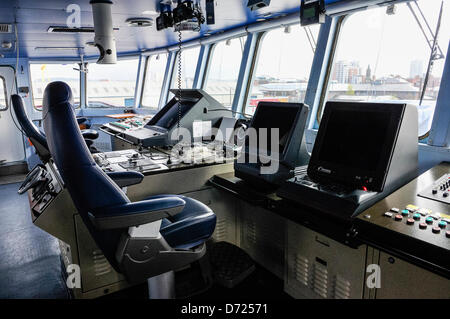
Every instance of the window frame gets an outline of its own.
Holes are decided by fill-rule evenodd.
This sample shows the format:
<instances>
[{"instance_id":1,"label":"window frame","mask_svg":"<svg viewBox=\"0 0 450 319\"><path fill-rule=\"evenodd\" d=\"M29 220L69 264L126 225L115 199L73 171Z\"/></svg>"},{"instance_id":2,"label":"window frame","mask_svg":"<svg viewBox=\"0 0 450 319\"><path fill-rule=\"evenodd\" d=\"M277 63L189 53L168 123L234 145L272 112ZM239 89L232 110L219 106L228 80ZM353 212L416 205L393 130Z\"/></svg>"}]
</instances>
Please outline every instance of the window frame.
<instances>
[{"instance_id":1,"label":"window frame","mask_svg":"<svg viewBox=\"0 0 450 319\"><path fill-rule=\"evenodd\" d=\"M41 65L46 64L56 64L60 65L69 64L76 64L81 68L82 63L79 61L41 61L38 60L34 61L29 61L28 65L29 69L29 83L31 90L31 98L34 111L35 110L42 113L42 109L38 109L35 104L34 90L33 86L33 82L31 69L31 65L33 64L37 64ZM79 95L79 105L74 109L78 109L77 110L82 108L83 100L83 91L82 87L81 74L84 72L79 71L78 83Z\"/></svg>"},{"instance_id":2,"label":"window frame","mask_svg":"<svg viewBox=\"0 0 450 319\"><path fill-rule=\"evenodd\" d=\"M88 71L88 72L84 73L85 77L84 78L84 90L85 94L84 99L85 99L84 106L87 109L92 109L96 110L101 109L101 110L122 109L131 109L131 108L135 109L136 107L136 102L133 107L121 106L115 106L106 108L102 108L90 107L89 104L88 84L89 80L88 74L89 72L89 64L96 64L96 62L86 61L85 62L86 67ZM137 96L139 81L139 79L140 55L134 55L130 56L126 56L118 57L118 63L119 61L130 60L137 60L136 77L135 82L134 99L136 100Z\"/></svg>"},{"instance_id":3,"label":"window frame","mask_svg":"<svg viewBox=\"0 0 450 319\"><path fill-rule=\"evenodd\" d=\"M8 94L6 83L6 79L2 76L0 74L0 79L3 83L4 94L5 108L0 108L0 111L7 111L9 107Z\"/></svg>"},{"instance_id":4,"label":"window frame","mask_svg":"<svg viewBox=\"0 0 450 319\"><path fill-rule=\"evenodd\" d=\"M238 85L239 81L239 78L240 68L244 59L246 42L247 42L248 38L248 34L241 34L241 35L229 37L229 38L222 39L209 45L208 53L206 59L206 65L204 73L202 78L202 82L201 89L208 93L206 89L207 86L208 78L214 53L218 44L229 40L233 40L241 38L246 38L244 42L244 50L242 53L242 57L240 61L239 60L238 76L236 80L235 90L235 94L236 96L236 89ZM233 106L234 96L230 107L232 108Z\"/></svg>"},{"instance_id":5,"label":"window frame","mask_svg":"<svg viewBox=\"0 0 450 319\"><path fill-rule=\"evenodd\" d=\"M261 51L261 46L262 42L266 35L272 31L292 26L297 26L299 23L293 22L291 23L280 24L279 26L266 29L262 30L258 32L254 32L257 37L256 43L255 50L249 74L246 85L245 97L242 104L240 108L243 114L246 114L248 103L249 96L252 90L253 86L253 82L256 69L256 65L259 60ZM308 78L308 84L311 77L311 73ZM312 63L314 63L314 57L316 53L313 54L313 59ZM319 34L322 27L320 25ZM299 27L302 28L302 26Z\"/></svg>"},{"instance_id":6,"label":"window frame","mask_svg":"<svg viewBox=\"0 0 450 319\"><path fill-rule=\"evenodd\" d=\"M144 93L146 85L148 73L148 69L150 61L153 56L161 55L162 54L167 55L166 60L165 71L167 71L167 67L170 62L170 56L169 58L170 53L166 52L167 53L162 53L152 54L146 57L146 58L143 77L141 94L139 102L139 108L141 108L149 110L159 110L161 102L162 97L163 99L163 95L164 85L166 80L167 74L164 75L161 85L161 89L160 94L158 105L154 108L147 106L143 103Z\"/></svg>"},{"instance_id":7,"label":"window frame","mask_svg":"<svg viewBox=\"0 0 450 319\"><path fill-rule=\"evenodd\" d=\"M316 117L317 125L320 126L322 116L328 92L329 82L333 69L341 35L342 29L346 22L348 18L352 16L361 12L367 12L362 10L357 10L350 13L344 13L340 15L337 15L338 20L337 29L335 35L333 39L332 46L330 50L330 57L328 61L327 70L321 90L317 111L315 117ZM433 125L434 119L436 113L433 114L432 123L430 129L424 134L418 136L418 142L420 143L424 142L425 144L433 129ZM368 9L378 9L381 7L377 7L373 8Z\"/></svg>"},{"instance_id":8,"label":"window frame","mask_svg":"<svg viewBox=\"0 0 450 319\"><path fill-rule=\"evenodd\" d=\"M177 82L176 78L178 77L178 55L180 51L178 50L177 50L173 52L174 54L173 66L170 78L168 82L168 86L167 95L168 97L170 94L170 88L173 84L177 86ZM197 64L195 68L194 75L193 83L191 88L181 88L184 89L194 89L195 81L197 74L199 63L201 63L200 59L202 46L201 44L197 44L199 45L195 45L184 48L181 49L182 54L186 51L198 48L199 51L197 59ZM183 62L183 56L182 58L182 64Z\"/></svg>"}]
</instances>

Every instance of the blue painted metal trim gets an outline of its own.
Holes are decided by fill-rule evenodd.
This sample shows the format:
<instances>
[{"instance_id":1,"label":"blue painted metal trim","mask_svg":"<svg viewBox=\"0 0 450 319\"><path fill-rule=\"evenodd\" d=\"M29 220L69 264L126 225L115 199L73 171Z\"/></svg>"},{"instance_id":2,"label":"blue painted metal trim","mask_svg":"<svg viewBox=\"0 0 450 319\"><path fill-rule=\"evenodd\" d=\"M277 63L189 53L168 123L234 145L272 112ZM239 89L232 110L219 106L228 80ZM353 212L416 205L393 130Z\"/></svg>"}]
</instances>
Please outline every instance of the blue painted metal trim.
<instances>
[{"instance_id":1,"label":"blue painted metal trim","mask_svg":"<svg viewBox=\"0 0 450 319\"><path fill-rule=\"evenodd\" d=\"M168 93L169 88L171 83L176 60L176 52L171 51L168 56L168 60L166 68L165 75L161 92L159 105L158 109L160 109L167 103Z\"/></svg>"},{"instance_id":2,"label":"blue painted metal trim","mask_svg":"<svg viewBox=\"0 0 450 319\"><path fill-rule=\"evenodd\" d=\"M141 107L141 100L143 88L144 80L145 70L147 59L147 57L143 57L142 55L139 56L138 69L136 83L135 89L134 104L134 108L138 108Z\"/></svg>"},{"instance_id":3,"label":"blue painted metal trim","mask_svg":"<svg viewBox=\"0 0 450 319\"><path fill-rule=\"evenodd\" d=\"M202 45L200 50L199 57L197 65L196 72L193 85L193 88L199 89L203 87L203 84L206 68L208 64L208 61L210 49L210 45Z\"/></svg>"},{"instance_id":4,"label":"blue painted metal trim","mask_svg":"<svg viewBox=\"0 0 450 319\"><path fill-rule=\"evenodd\" d=\"M442 147L450 147L450 40L443 72L439 93L436 104L436 106L429 138L428 143L430 145Z\"/></svg>"},{"instance_id":5,"label":"blue painted metal trim","mask_svg":"<svg viewBox=\"0 0 450 319\"><path fill-rule=\"evenodd\" d=\"M257 46L259 37L261 33L248 33L247 40L245 46L240 68L239 75L236 87L235 95L233 100L232 109L233 111L242 112L243 106L247 98L246 97L250 80L251 71L253 66L253 63L257 57Z\"/></svg>"},{"instance_id":6,"label":"blue painted metal trim","mask_svg":"<svg viewBox=\"0 0 450 319\"><path fill-rule=\"evenodd\" d=\"M328 63L330 62L331 48L332 41L336 30L336 18L334 19L327 17L325 22L321 27L319 33L316 49L314 56L304 102L310 107L310 112L308 118L308 128L310 129L314 128L316 121L316 116L319 106L320 96L323 90L327 90L323 86L324 84L326 71Z\"/></svg>"}]
</instances>

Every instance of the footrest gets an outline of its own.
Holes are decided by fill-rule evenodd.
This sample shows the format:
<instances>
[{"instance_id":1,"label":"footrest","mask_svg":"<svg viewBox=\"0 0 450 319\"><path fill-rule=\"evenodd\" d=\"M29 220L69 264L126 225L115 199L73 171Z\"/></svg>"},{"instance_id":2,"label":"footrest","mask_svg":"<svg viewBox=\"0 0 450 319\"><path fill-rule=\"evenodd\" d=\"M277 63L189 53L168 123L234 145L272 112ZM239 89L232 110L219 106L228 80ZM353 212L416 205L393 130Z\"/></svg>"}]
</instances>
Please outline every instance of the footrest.
<instances>
[{"instance_id":1,"label":"footrest","mask_svg":"<svg viewBox=\"0 0 450 319\"><path fill-rule=\"evenodd\" d=\"M254 262L248 254L240 248L227 242L218 242L213 245L210 250L210 260L213 270L213 275L216 283L227 288L232 288L236 286L249 276L255 269L255 265Z\"/></svg>"}]
</instances>

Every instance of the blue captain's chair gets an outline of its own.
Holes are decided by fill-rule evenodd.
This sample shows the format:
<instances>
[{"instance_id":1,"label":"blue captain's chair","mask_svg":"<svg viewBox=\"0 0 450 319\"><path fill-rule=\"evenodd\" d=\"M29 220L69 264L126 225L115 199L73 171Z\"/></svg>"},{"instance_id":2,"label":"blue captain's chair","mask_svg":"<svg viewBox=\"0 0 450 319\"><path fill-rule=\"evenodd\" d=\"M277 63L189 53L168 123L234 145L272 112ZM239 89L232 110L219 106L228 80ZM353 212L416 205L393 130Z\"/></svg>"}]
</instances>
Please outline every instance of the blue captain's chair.
<instances>
[{"instance_id":1,"label":"blue captain's chair","mask_svg":"<svg viewBox=\"0 0 450 319\"><path fill-rule=\"evenodd\" d=\"M215 228L216 216L207 206L193 199L184 196L168 195L154 196L142 201L132 203L122 191L96 164L83 139L68 98L70 90L69 86L63 82L52 82L46 88L44 94L43 120L48 145L51 155L83 221L96 243L115 270L123 274L131 282L139 282L148 279L150 296L163 297L171 297L173 290L173 270L181 268L201 258L206 252L205 242L212 234Z\"/></svg>"},{"instance_id":2,"label":"blue captain's chair","mask_svg":"<svg viewBox=\"0 0 450 319\"><path fill-rule=\"evenodd\" d=\"M42 162L46 162L49 160L50 156L45 135L29 118L26 113L22 97L16 94L11 96L12 104L16 118L20 127L24 134L28 137L35 148L38 155ZM90 148L90 152L96 152L95 148L92 147L94 141L99 137L99 133L97 131L90 129L86 129L81 131L81 133L85 142ZM80 124L84 123L88 120L85 118L77 118L77 123ZM68 99L72 99L71 95Z\"/></svg>"},{"instance_id":3,"label":"blue captain's chair","mask_svg":"<svg viewBox=\"0 0 450 319\"><path fill-rule=\"evenodd\" d=\"M45 134L29 119L26 113L22 98L17 94L11 96L12 103L16 118L21 128L24 135L29 138L42 162L47 163L51 158ZM115 183L121 187L131 186L141 182L144 177L141 173L132 171L128 172L109 172L108 176L113 179ZM99 136L98 132L90 129L82 130L81 131L82 136L91 153L95 152L92 146L93 141ZM87 120L85 118L77 118L77 123L79 124ZM71 101L71 97L67 96L68 100Z\"/></svg>"}]
</instances>

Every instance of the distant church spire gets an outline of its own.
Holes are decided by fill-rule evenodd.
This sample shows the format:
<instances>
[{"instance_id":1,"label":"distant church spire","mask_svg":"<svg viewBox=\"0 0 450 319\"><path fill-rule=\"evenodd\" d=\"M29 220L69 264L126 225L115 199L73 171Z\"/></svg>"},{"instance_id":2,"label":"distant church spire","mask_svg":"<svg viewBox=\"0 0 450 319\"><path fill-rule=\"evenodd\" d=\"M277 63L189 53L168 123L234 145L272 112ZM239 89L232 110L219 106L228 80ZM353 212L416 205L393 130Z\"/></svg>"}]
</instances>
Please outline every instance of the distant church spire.
<instances>
[{"instance_id":1,"label":"distant church spire","mask_svg":"<svg viewBox=\"0 0 450 319\"><path fill-rule=\"evenodd\" d=\"M367 69L366 72L366 82L370 82L371 80L371 71L370 64L369 64Z\"/></svg>"}]
</instances>

